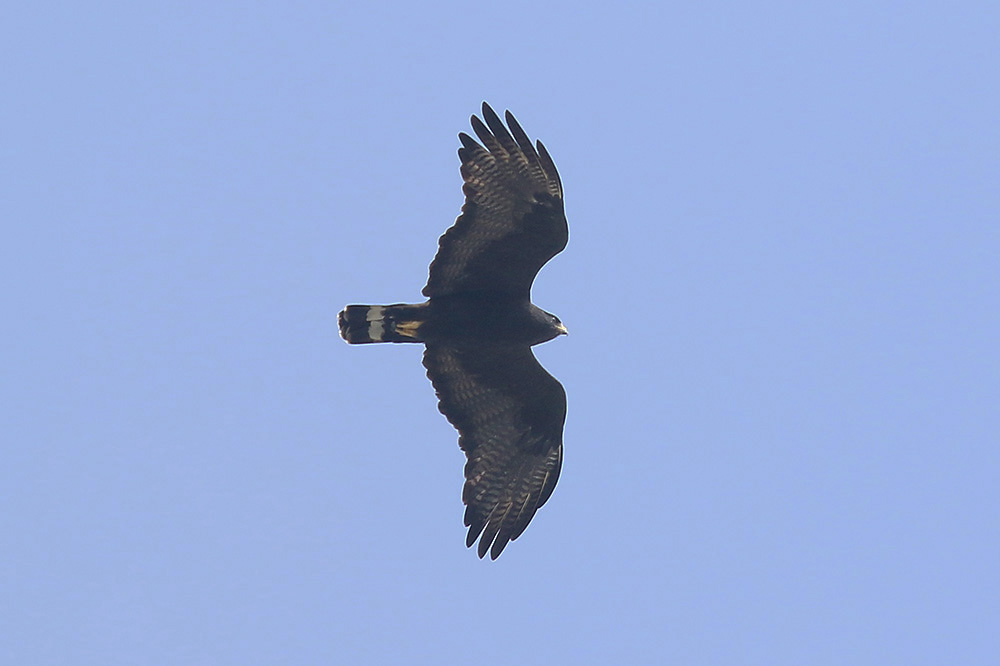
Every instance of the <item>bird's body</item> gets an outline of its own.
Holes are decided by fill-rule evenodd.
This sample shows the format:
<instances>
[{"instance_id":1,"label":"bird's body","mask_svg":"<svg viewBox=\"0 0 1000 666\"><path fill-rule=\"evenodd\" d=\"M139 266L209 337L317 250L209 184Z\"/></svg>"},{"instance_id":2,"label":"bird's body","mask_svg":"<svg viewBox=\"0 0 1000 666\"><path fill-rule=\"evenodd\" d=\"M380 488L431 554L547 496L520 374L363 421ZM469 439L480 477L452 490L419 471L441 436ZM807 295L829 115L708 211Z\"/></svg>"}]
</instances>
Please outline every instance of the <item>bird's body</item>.
<instances>
[{"instance_id":1,"label":"bird's body","mask_svg":"<svg viewBox=\"0 0 1000 666\"><path fill-rule=\"evenodd\" d=\"M397 304L385 306L351 305L344 310L343 336L349 343L398 342L461 344L511 344L532 346L552 339L564 331L553 327L552 316L525 299L499 294L485 298L480 295L456 294L432 299L420 304Z\"/></svg>"},{"instance_id":2,"label":"bird's body","mask_svg":"<svg viewBox=\"0 0 1000 666\"><path fill-rule=\"evenodd\" d=\"M529 348L566 332L559 319L530 303L530 287L540 267L565 247L568 237L560 181L553 162L539 141L535 148L510 113L505 114L509 131L489 106L483 103L485 124L473 115L472 126L483 145L462 133L460 154L466 201L456 222L441 238L423 294L429 299L421 304L349 305L339 315L340 333L348 343L406 342L425 343L424 364L440 400L439 408L460 433L459 444L468 456L464 494L469 546L479 538L479 556L498 557L508 542L518 537L554 489L562 464L562 433L567 401L562 386L540 366Z\"/></svg>"}]
</instances>

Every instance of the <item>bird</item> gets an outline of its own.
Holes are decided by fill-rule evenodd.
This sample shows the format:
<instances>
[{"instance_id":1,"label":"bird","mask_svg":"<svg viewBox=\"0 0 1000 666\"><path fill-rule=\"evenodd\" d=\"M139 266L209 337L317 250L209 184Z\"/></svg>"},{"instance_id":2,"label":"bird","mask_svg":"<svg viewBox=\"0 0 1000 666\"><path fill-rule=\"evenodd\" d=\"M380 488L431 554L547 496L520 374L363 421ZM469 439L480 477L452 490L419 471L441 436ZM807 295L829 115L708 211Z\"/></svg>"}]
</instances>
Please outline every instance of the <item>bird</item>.
<instances>
[{"instance_id":1,"label":"bird","mask_svg":"<svg viewBox=\"0 0 1000 666\"><path fill-rule=\"evenodd\" d=\"M569 239L562 184L552 159L540 140L533 144L510 111L505 112L506 127L495 111L484 101L481 119L472 114L471 125L478 141L461 131L459 155L465 200L456 222L441 236L422 293L427 300L418 304L348 305L338 315L340 335L349 344L386 343L424 343L423 365L436 393L439 409L459 433L459 445L467 457L462 494L468 548L478 540L477 556L496 559L511 541L521 536L539 508L548 501L559 478L563 459L563 433L567 406L565 388L536 360L531 347L568 333L560 319L531 303L530 288L541 267L565 248Z\"/></svg>"}]
</instances>

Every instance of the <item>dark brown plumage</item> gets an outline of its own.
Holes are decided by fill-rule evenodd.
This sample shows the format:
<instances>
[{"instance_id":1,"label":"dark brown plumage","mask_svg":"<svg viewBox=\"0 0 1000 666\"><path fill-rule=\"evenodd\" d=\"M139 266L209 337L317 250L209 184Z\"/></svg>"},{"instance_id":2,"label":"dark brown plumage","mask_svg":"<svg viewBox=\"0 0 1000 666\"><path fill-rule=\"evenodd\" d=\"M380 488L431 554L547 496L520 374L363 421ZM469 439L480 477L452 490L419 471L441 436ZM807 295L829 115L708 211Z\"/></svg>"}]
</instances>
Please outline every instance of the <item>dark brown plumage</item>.
<instances>
[{"instance_id":1,"label":"dark brown plumage","mask_svg":"<svg viewBox=\"0 0 1000 666\"><path fill-rule=\"evenodd\" d=\"M465 523L469 528L466 545L471 546L481 534L478 552L481 558L489 549L494 560L509 542L521 535L536 512L549 498L558 480L562 462L562 433L566 410L566 397L562 385L539 364L528 346L495 346L486 351L475 347L427 345L423 361L440 401L439 408L460 433L459 444L467 456L463 501L466 505Z\"/></svg>"},{"instance_id":2,"label":"dark brown plumage","mask_svg":"<svg viewBox=\"0 0 1000 666\"><path fill-rule=\"evenodd\" d=\"M429 298L464 292L508 292L528 299L531 285L539 269L567 245L568 227L563 211L562 188L556 168L541 142L537 142L537 152L509 110L505 115L513 137L490 107L483 103L483 114L488 126L472 115L472 125L483 146L464 133L458 135L463 145L459 150L466 201L456 222L440 239L438 252L430 266L429 279L422 293Z\"/></svg>"},{"instance_id":3,"label":"dark brown plumage","mask_svg":"<svg viewBox=\"0 0 1000 666\"><path fill-rule=\"evenodd\" d=\"M478 554L496 559L510 541L519 537L556 486L562 463L562 432L567 408L564 389L536 360L530 347L566 332L559 319L530 303L530 287L541 266L566 246L569 231L563 210L562 187L555 166L540 141L534 147L509 110L505 115L507 127L485 102L482 121L473 115L471 124L482 145L462 132L459 152L466 201L455 224L441 237L423 294L430 300L416 305L369 306L351 305L339 314L341 334L349 343L390 342L425 342L424 363L439 398L439 408L460 433L459 444L468 457L463 495L469 547L479 539Z\"/></svg>"}]
</instances>

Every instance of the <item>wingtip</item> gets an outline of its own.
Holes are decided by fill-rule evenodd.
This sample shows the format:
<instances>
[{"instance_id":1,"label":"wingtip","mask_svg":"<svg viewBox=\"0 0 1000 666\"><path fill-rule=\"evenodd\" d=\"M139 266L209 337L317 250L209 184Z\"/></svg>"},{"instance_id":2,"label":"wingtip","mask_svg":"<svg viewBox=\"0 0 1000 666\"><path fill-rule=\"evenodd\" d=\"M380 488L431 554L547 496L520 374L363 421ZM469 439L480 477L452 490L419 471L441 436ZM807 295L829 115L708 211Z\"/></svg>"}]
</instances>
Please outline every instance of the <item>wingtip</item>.
<instances>
[{"instance_id":1,"label":"wingtip","mask_svg":"<svg viewBox=\"0 0 1000 666\"><path fill-rule=\"evenodd\" d=\"M476 135L485 143L489 143L489 138L492 134L488 128L478 116L474 115L471 118L471 124Z\"/></svg>"},{"instance_id":2,"label":"wingtip","mask_svg":"<svg viewBox=\"0 0 1000 666\"><path fill-rule=\"evenodd\" d=\"M498 538L493 544L490 550L490 556L491 560L495 561L501 554L504 550L509 541L505 539L502 543Z\"/></svg>"},{"instance_id":3,"label":"wingtip","mask_svg":"<svg viewBox=\"0 0 1000 666\"><path fill-rule=\"evenodd\" d=\"M466 539L466 545L469 549L478 541L476 549L477 554L480 559L484 559L488 553L491 560L496 560L503 551L511 539L509 537L503 538L497 538L497 534L489 534L489 525L484 525L477 530L471 526Z\"/></svg>"},{"instance_id":4,"label":"wingtip","mask_svg":"<svg viewBox=\"0 0 1000 666\"><path fill-rule=\"evenodd\" d=\"M496 133L495 125L502 125L499 115L495 112L491 106L484 101L482 111L486 123L493 132Z\"/></svg>"}]
</instances>

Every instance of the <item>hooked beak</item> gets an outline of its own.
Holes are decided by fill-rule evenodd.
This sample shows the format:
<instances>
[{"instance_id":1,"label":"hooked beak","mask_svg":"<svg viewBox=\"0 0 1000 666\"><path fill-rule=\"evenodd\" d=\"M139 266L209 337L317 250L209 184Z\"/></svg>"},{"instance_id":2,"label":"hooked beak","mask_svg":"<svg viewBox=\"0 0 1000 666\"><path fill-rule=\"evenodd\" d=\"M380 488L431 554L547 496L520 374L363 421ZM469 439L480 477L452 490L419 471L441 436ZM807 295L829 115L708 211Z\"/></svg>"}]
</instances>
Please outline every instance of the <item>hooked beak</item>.
<instances>
[{"instance_id":1,"label":"hooked beak","mask_svg":"<svg viewBox=\"0 0 1000 666\"><path fill-rule=\"evenodd\" d=\"M556 327L560 334L563 335L568 335L568 330L562 323L558 323Z\"/></svg>"}]
</instances>

